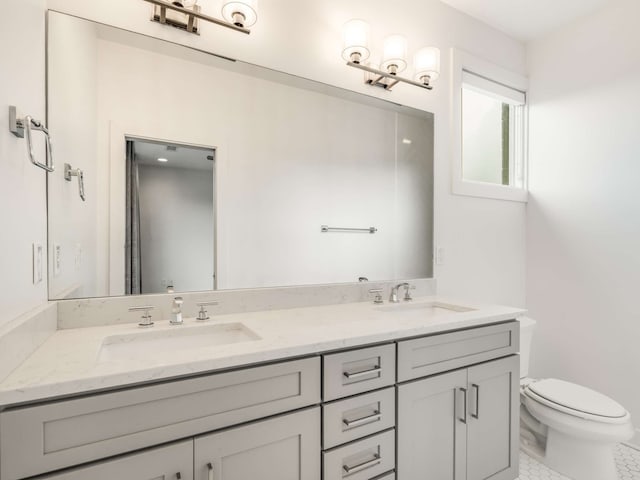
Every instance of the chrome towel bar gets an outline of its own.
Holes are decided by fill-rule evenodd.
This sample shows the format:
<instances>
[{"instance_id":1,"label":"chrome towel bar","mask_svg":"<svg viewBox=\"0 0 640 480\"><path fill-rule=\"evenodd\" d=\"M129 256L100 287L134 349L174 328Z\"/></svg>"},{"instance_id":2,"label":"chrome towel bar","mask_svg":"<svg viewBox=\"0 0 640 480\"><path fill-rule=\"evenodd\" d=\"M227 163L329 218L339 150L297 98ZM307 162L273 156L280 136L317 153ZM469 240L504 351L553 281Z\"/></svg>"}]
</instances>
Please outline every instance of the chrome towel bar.
<instances>
[{"instance_id":1,"label":"chrome towel bar","mask_svg":"<svg viewBox=\"0 0 640 480\"><path fill-rule=\"evenodd\" d=\"M9 130L18 138L26 138L28 151L31 163L49 172L53 172L55 168L52 155L52 149L51 140L48 129L39 121L34 119L28 115L23 118L17 118L17 110L15 106L9 106ZM32 130L41 131L45 134L47 157L45 163L37 161L34 154L32 136Z\"/></svg>"},{"instance_id":2,"label":"chrome towel bar","mask_svg":"<svg viewBox=\"0 0 640 480\"><path fill-rule=\"evenodd\" d=\"M321 232L325 233L330 232L357 232L375 234L378 230L376 227L360 228L352 228L334 227L330 227L326 225L321 225Z\"/></svg>"}]
</instances>

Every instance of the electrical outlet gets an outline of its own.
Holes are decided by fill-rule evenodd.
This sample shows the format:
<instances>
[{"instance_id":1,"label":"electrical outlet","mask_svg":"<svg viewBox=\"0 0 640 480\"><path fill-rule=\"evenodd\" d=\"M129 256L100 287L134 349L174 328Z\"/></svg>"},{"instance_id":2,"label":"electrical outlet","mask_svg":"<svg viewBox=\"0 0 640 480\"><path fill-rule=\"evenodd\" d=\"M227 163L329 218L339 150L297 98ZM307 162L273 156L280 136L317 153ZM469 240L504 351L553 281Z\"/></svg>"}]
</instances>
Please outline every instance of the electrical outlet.
<instances>
[{"instance_id":1,"label":"electrical outlet","mask_svg":"<svg viewBox=\"0 0 640 480\"><path fill-rule=\"evenodd\" d=\"M53 276L55 277L59 276L61 269L61 257L62 253L60 244L54 244L53 247Z\"/></svg>"},{"instance_id":2,"label":"electrical outlet","mask_svg":"<svg viewBox=\"0 0 640 480\"><path fill-rule=\"evenodd\" d=\"M39 284L43 278L43 270L42 266L43 258L43 248L41 243L35 242L32 246L32 254L33 276L33 285Z\"/></svg>"},{"instance_id":3,"label":"electrical outlet","mask_svg":"<svg viewBox=\"0 0 640 480\"><path fill-rule=\"evenodd\" d=\"M435 261L436 265L444 265L445 261L445 251L444 247L437 247L436 250Z\"/></svg>"}]
</instances>

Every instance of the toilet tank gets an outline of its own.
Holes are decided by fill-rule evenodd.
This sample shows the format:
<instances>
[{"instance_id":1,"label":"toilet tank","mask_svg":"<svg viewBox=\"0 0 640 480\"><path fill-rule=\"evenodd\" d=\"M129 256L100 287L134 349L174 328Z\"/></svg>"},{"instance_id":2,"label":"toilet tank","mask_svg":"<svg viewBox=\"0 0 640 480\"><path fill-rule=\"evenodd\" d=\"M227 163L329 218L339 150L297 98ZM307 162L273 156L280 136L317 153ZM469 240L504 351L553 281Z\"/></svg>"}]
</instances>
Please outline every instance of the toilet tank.
<instances>
[{"instance_id":1,"label":"toilet tank","mask_svg":"<svg viewBox=\"0 0 640 480\"><path fill-rule=\"evenodd\" d=\"M520 378L523 378L527 376L529 372L529 364L533 331L537 322L529 317L521 317L517 319L520 323Z\"/></svg>"}]
</instances>

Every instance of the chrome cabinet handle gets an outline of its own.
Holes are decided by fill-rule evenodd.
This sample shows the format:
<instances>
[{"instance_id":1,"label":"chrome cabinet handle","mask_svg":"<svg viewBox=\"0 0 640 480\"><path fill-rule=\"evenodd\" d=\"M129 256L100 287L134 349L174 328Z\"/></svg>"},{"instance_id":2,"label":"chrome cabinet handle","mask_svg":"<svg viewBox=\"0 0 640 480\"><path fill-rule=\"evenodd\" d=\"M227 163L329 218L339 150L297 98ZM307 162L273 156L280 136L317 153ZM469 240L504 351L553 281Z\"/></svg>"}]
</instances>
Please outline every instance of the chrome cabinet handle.
<instances>
[{"instance_id":1,"label":"chrome cabinet handle","mask_svg":"<svg viewBox=\"0 0 640 480\"><path fill-rule=\"evenodd\" d=\"M375 454L373 459L354 466L343 465L343 468L347 475L350 475L367 469L377 465L381 463L381 458L379 454Z\"/></svg>"},{"instance_id":2,"label":"chrome cabinet handle","mask_svg":"<svg viewBox=\"0 0 640 480\"><path fill-rule=\"evenodd\" d=\"M376 366L370 369L357 372L343 372L343 374L347 379L351 379L358 378L375 373L379 373L383 370L380 366Z\"/></svg>"},{"instance_id":3,"label":"chrome cabinet handle","mask_svg":"<svg viewBox=\"0 0 640 480\"><path fill-rule=\"evenodd\" d=\"M471 417L476 418L474 419L479 419L479 385L475 384L472 384L472 388L475 389L475 413L471 413Z\"/></svg>"},{"instance_id":4,"label":"chrome cabinet handle","mask_svg":"<svg viewBox=\"0 0 640 480\"><path fill-rule=\"evenodd\" d=\"M208 480L214 480L214 468L212 463L208 463L207 465L208 471Z\"/></svg>"},{"instance_id":5,"label":"chrome cabinet handle","mask_svg":"<svg viewBox=\"0 0 640 480\"><path fill-rule=\"evenodd\" d=\"M467 424L467 389L462 387L461 386L458 390L463 393L463 408L462 408L464 415L462 418L458 417L458 418L462 423Z\"/></svg>"},{"instance_id":6,"label":"chrome cabinet handle","mask_svg":"<svg viewBox=\"0 0 640 480\"><path fill-rule=\"evenodd\" d=\"M382 415L380 411L375 410L373 414L354 420L350 421L346 419L343 419L343 423L349 428L353 428L367 424L372 423L380 419Z\"/></svg>"}]
</instances>

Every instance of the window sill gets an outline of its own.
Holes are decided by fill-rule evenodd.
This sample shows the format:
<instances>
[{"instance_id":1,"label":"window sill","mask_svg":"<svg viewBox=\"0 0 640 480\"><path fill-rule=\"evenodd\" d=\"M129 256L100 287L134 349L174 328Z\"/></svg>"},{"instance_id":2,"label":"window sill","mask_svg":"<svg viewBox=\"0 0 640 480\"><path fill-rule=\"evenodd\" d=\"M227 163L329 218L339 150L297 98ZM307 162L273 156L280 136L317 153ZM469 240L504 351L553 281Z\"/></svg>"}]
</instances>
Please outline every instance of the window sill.
<instances>
[{"instance_id":1,"label":"window sill","mask_svg":"<svg viewBox=\"0 0 640 480\"><path fill-rule=\"evenodd\" d=\"M452 192L457 195L461 195L492 199L503 200L525 203L528 201L528 191L525 189L501 185L461 180L454 180L452 186Z\"/></svg>"}]
</instances>

